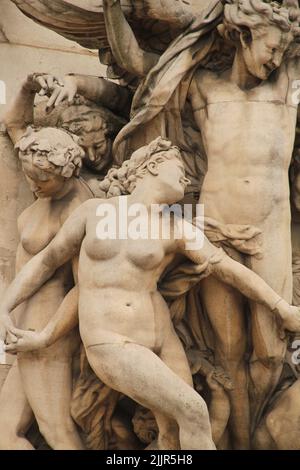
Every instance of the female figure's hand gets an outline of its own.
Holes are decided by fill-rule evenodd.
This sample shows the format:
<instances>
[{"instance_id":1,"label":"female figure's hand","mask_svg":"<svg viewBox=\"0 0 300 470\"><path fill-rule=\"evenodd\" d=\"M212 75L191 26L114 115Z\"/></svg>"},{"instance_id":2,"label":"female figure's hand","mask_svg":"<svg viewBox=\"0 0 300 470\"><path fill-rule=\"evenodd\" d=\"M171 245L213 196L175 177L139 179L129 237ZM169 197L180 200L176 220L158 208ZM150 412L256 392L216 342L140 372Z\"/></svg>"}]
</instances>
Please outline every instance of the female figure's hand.
<instances>
[{"instance_id":1,"label":"female figure's hand","mask_svg":"<svg viewBox=\"0 0 300 470\"><path fill-rule=\"evenodd\" d=\"M22 352L28 352L38 350L47 347L47 340L46 336L43 332L39 332L22 330L12 327L8 331L14 336L15 340L10 342L4 346L4 351L12 354L16 354Z\"/></svg>"}]
</instances>

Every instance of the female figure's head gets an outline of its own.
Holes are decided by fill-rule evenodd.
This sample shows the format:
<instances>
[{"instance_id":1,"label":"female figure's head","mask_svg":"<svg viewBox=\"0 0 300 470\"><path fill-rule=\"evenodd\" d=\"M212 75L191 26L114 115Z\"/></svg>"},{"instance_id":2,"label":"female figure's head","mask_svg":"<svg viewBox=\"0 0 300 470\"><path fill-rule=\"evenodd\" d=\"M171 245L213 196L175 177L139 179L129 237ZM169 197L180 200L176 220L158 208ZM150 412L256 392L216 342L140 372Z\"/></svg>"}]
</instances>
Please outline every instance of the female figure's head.
<instances>
[{"instance_id":1,"label":"female figure's head","mask_svg":"<svg viewBox=\"0 0 300 470\"><path fill-rule=\"evenodd\" d=\"M184 165L178 147L172 145L170 141L164 139L160 137L134 152L129 160L125 161L119 169L113 168L109 171L106 177L100 184L100 188L110 197L117 196L123 194L132 194L141 184L145 191L154 191L159 192L161 196L161 202L172 204L183 198L185 189L189 182L185 175Z\"/></svg>"},{"instance_id":2,"label":"female figure's head","mask_svg":"<svg viewBox=\"0 0 300 470\"><path fill-rule=\"evenodd\" d=\"M83 149L85 154L84 161L85 165L95 171L103 173L112 162L112 148L113 140L121 129L126 123L125 119L120 118L105 108L98 107L81 97L77 97L77 102L73 105L67 107L61 114L58 126L71 132L79 137L78 143Z\"/></svg>"},{"instance_id":3,"label":"female figure's head","mask_svg":"<svg viewBox=\"0 0 300 470\"><path fill-rule=\"evenodd\" d=\"M17 143L15 147L19 150L19 156L25 176L33 193L39 198L53 197L61 191L66 181L74 176L78 176L82 165L82 160L84 153L78 144L75 142L76 136L72 136L65 131L54 128L46 128L38 129L28 128L25 134Z\"/></svg>"},{"instance_id":4,"label":"female figure's head","mask_svg":"<svg viewBox=\"0 0 300 470\"><path fill-rule=\"evenodd\" d=\"M280 66L282 62L284 54L296 36L299 36L299 9L296 0L286 0L282 5L277 2L266 2L262 0L229 0L224 9L224 19L222 24L218 28L221 35L226 39L234 43L237 49L241 50L242 56L249 73L254 76L262 80L266 80L272 72Z\"/></svg>"}]
</instances>

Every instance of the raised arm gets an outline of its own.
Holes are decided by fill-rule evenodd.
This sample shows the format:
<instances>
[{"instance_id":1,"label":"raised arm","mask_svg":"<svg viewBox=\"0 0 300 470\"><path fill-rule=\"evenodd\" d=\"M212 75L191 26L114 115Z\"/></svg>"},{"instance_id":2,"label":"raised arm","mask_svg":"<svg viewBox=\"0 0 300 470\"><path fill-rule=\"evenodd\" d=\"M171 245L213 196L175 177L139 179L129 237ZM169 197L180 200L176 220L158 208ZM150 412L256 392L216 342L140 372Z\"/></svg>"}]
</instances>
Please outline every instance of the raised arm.
<instances>
[{"instance_id":1,"label":"raised arm","mask_svg":"<svg viewBox=\"0 0 300 470\"><path fill-rule=\"evenodd\" d=\"M181 250L187 257L197 264L203 264L206 260L210 263L211 274L223 282L228 284L240 291L245 296L251 300L257 302L266 306L273 314L277 314L283 328L293 331L300 331L300 311L298 307L291 306L283 299L260 277L255 273L243 265L235 261L224 252L222 253L204 236L204 242L202 248L195 250L186 248L190 246L191 240L183 237L182 241Z\"/></svg>"},{"instance_id":2,"label":"raised arm","mask_svg":"<svg viewBox=\"0 0 300 470\"><path fill-rule=\"evenodd\" d=\"M78 74L69 74L64 77L62 87L57 86L47 104L48 108L59 105L62 101L67 100L71 103L77 93L90 100L95 102L128 119L130 111L132 98L132 94L130 90L107 79L101 77L97 77Z\"/></svg>"},{"instance_id":3,"label":"raised arm","mask_svg":"<svg viewBox=\"0 0 300 470\"><path fill-rule=\"evenodd\" d=\"M85 235L86 215L91 201L86 201L70 215L58 233L46 248L33 258L22 268L6 291L0 307L0 320L5 323L5 319L13 309L33 295L53 274L58 268L74 257L79 253L82 241ZM2 340L5 334L2 330Z\"/></svg>"},{"instance_id":4,"label":"raised arm","mask_svg":"<svg viewBox=\"0 0 300 470\"><path fill-rule=\"evenodd\" d=\"M144 17L146 11L147 18L160 20L172 25L173 27L180 28L186 28L195 18L195 14L202 10L205 5L198 5L197 10L191 1L185 0L133 0L133 6L137 17Z\"/></svg>"},{"instance_id":5,"label":"raised arm","mask_svg":"<svg viewBox=\"0 0 300 470\"><path fill-rule=\"evenodd\" d=\"M107 34L112 53L120 67L135 75L142 77L146 76L149 71L155 66L159 59L159 55L153 53L147 52L140 48L133 31L130 26L121 8L120 0L103 0L103 10Z\"/></svg>"},{"instance_id":6,"label":"raised arm","mask_svg":"<svg viewBox=\"0 0 300 470\"><path fill-rule=\"evenodd\" d=\"M16 97L12 104L4 116L4 120L9 136L14 144L20 139L25 132L28 125L32 125L34 120L34 102L36 94L41 92L43 90L50 90L54 87L56 80L54 77L44 74L31 74L24 80L19 91L18 92Z\"/></svg>"}]
</instances>

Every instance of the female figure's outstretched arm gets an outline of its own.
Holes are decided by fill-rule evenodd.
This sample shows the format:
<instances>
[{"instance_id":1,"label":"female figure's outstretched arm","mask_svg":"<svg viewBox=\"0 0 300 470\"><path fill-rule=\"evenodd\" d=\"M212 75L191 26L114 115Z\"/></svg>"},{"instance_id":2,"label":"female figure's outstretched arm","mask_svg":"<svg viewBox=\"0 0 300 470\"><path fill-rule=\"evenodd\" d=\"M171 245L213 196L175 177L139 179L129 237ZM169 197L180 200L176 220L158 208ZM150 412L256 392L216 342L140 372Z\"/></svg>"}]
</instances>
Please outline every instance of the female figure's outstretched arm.
<instances>
[{"instance_id":1,"label":"female figure's outstretched arm","mask_svg":"<svg viewBox=\"0 0 300 470\"><path fill-rule=\"evenodd\" d=\"M282 327L291 331L300 331L300 308L291 306L274 291L262 278L242 264L229 257L224 251L221 257L217 255L218 249L204 236L202 248L196 249L188 249L190 241L183 236L181 243L181 251L190 259L197 264L202 264L207 260L209 261L216 257L216 262L210 263L211 274L223 282L230 285L238 290L246 297L251 300L264 305L270 309L273 314L277 314ZM191 232L191 223L185 226L185 233Z\"/></svg>"}]
</instances>

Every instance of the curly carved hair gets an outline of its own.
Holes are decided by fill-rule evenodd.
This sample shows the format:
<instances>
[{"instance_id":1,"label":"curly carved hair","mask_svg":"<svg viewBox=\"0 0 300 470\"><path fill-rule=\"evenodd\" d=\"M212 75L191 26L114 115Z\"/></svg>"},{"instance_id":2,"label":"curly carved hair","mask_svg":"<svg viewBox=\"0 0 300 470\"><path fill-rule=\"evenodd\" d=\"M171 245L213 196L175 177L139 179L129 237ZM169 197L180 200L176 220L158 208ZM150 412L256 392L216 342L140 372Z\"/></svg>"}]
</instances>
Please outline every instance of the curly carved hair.
<instances>
[{"instance_id":1,"label":"curly carved hair","mask_svg":"<svg viewBox=\"0 0 300 470\"><path fill-rule=\"evenodd\" d=\"M99 185L101 190L105 192L107 198L131 193L135 189L138 178L142 178L148 171L147 166L150 161L161 163L168 159L176 158L182 162L180 151L178 147L173 146L171 142L161 137L159 137L149 144L140 148L132 154L131 158L125 161L120 168L114 168L110 169L103 181Z\"/></svg>"},{"instance_id":2,"label":"curly carved hair","mask_svg":"<svg viewBox=\"0 0 300 470\"><path fill-rule=\"evenodd\" d=\"M108 138L114 139L121 129L127 122L125 119L121 118L106 108L96 105L83 97L77 94L74 100L74 104L68 106L61 114L58 122L58 126L80 137L86 133L103 131L105 136Z\"/></svg>"},{"instance_id":3,"label":"curly carved hair","mask_svg":"<svg viewBox=\"0 0 300 470\"><path fill-rule=\"evenodd\" d=\"M218 30L222 37L230 41L234 42L238 39L238 35L245 27L261 35L267 26L272 25L279 27L282 31L287 33L291 32L294 37L300 36L300 30L299 26L300 12L297 0L285 0L281 4L275 1L251 0L227 0L224 10L224 14L223 23L218 26Z\"/></svg>"},{"instance_id":4,"label":"curly carved hair","mask_svg":"<svg viewBox=\"0 0 300 470\"><path fill-rule=\"evenodd\" d=\"M19 150L19 157L22 162L29 162L41 170L50 173L68 178L72 177L73 175L78 176L82 165L82 160L84 153L80 146L76 142L78 137L70 134L66 131L51 127L39 128L30 127L14 147Z\"/></svg>"}]
</instances>

